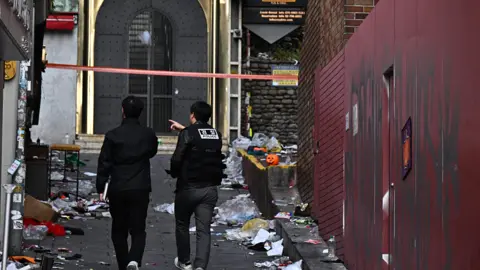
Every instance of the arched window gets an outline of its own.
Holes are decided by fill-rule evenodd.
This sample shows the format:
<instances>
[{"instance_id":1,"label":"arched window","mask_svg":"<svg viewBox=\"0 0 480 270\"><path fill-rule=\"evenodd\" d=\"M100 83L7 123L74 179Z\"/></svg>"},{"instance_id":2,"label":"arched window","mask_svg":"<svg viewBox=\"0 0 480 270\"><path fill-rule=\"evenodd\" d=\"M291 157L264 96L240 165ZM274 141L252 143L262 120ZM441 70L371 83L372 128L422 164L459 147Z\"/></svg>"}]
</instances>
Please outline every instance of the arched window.
<instances>
[{"instance_id":1,"label":"arched window","mask_svg":"<svg viewBox=\"0 0 480 270\"><path fill-rule=\"evenodd\" d=\"M128 64L129 68L137 69L158 70L172 70L172 27L170 21L164 15L157 11L153 10L148 10L140 13L133 19L129 27L129 37ZM144 100L145 108L140 120L143 124L152 128L158 133L165 133L169 131L168 119L172 118L172 77L137 75L129 75L128 84L128 93L136 96Z\"/></svg>"}]
</instances>

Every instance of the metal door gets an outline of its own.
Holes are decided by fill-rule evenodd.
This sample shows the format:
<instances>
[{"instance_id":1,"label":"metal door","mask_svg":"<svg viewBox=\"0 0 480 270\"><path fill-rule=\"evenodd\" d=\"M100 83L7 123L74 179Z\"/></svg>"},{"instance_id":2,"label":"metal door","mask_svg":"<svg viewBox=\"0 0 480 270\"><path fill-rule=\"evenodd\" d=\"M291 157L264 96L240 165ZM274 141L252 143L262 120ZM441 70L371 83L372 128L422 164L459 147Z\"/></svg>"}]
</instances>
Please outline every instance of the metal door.
<instances>
[{"instance_id":1,"label":"metal door","mask_svg":"<svg viewBox=\"0 0 480 270\"><path fill-rule=\"evenodd\" d=\"M172 70L172 27L170 21L161 13L152 9L143 12L137 15L132 21L129 27L128 38L128 67L134 69L161 70ZM172 77L159 76L129 75L127 89L128 93L136 96L142 99L145 105L145 108L140 118L141 123L152 128L160 134L169 132L168 120L172 118L173 103L172 94Z\"/></svg>"}]
</instances>

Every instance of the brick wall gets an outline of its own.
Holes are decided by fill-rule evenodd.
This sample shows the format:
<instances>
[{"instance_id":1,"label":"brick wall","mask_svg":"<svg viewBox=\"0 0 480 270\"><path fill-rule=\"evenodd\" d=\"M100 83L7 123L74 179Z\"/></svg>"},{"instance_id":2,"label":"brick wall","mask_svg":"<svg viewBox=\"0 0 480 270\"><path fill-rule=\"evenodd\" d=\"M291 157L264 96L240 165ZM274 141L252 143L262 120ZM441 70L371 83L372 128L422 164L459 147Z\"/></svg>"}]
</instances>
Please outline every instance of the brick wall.
<instances>
[{"instance_id":1,"label":"brick wall","mask_svg":"<svg viewBox=\"0 0 480 270\"><path fill-rule=\"evenodd\" d=\"M298 179L298 187L303 200L309 202L313 202L313 179L314 169L313 158L314 144L313 139L314 117L314 93L313 95L315 71L317 67L320 68L324 67L343 49L345 42L355 31L355 30L372 9L374 5L379 0L323 0L321 1L309 1L306 21L304 41L301 54L301 64L300 79L298 91L298 110L297 114L299 142Z\"/></svg>"},{"instance_id":2,"label":"brick wall","mask_svg":"<svg viewBox=\"0 0 480 270\"><path fill-rule=\"evenodd\" d=\"M345 129L344 120L344 98L345 76L344 55L342 50L329 64L322 69L318 68L315 77L315 130L314 139L318 144L318 153L315 157L314 192L314 203L313 214L318 219L319 233L324 239L328 239L331 235L335 235L337 244L336 246L338 256L342 257L344 253L343 232L343 205L344 195L343 166L343 149Z\"/></svg>"}]
</instances>

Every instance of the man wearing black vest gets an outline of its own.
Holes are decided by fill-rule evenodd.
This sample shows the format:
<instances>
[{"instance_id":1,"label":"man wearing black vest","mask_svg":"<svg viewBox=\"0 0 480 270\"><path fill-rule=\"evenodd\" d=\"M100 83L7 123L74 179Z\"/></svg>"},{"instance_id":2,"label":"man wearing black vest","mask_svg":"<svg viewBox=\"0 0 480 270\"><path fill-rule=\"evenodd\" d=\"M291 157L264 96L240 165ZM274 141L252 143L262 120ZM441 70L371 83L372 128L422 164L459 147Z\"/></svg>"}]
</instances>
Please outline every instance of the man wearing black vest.
<instances>
[{"instance_id":1,"label":"man wearing black vest","mask_svg":"<svg viewBox=\"0 0 480 270\"><path fill-rule=\"evenodd\" d=\"M185 270L205 270L209 262L211 241L210 228L215 205L218 199L217 186L221 184L224 166L222 161L224 157L221 152L222 144L222 138L219 132L207 123L212 115L212 107L205 102L200 101L193 104L190 111L190 125L185 127L171 119L171 129L180 131L176 149L171 159L170 173L172 177L177 178L175 204L177 257L174 263L177 268ZM192 265L190 261L190 239L189 228L191 215L195 213L196 237L196 255Z\"/></svg>"}]
</instances>

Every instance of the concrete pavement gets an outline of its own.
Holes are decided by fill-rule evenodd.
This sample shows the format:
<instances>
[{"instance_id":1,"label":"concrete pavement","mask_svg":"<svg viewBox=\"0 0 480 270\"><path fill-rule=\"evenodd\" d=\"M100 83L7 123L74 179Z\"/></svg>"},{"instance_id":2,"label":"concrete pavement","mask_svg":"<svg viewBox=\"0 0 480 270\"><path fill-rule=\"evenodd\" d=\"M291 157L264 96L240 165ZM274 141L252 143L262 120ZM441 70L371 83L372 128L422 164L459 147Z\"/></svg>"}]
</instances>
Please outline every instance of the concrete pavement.
<instances>
[{"instance_id":1,"label":"concrete pavement","mask_svg":"<svg viewBox=\"0 0 480 270\"><path fill-rule=\"evenodd\" d=\"M147 221L147 245L144 257L144 269L174 269L173 261L176 256L176 250L174 229L174 216L166 213L154 212L153 207L159 204L173 202L175 181L168 181L164 169L169 163L169 156L160 155L153 158L151 164L152 168L153 188L152 200ZM82 260L64 261L65 265L57 265L67 270L96 269L117 269L115 255L110 237L111 233L111 219L103 218L101 219L77 220L67 221L69 226L82 228L85 232L85 236L74 236L53 238L49 237L40 243L44 247L53 250L64 247L70 249L73 254L77 253L82 255ZM223 233L227 227L223 226L213 227L212 240L212 249L209 269L254 269L253 262L271 260L264 252L252 252L238 243L226 240L218 233ZM88 164L82 171L96 172L97 155L91 154L84 154L81 159ZM218 204L242 192L236 191L220 191ZM195 238L192 234L192 259L195 251Z\"/></svg>"}]
</instances>

